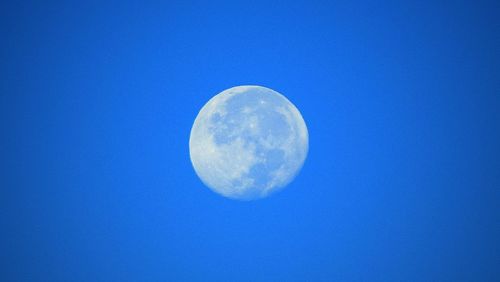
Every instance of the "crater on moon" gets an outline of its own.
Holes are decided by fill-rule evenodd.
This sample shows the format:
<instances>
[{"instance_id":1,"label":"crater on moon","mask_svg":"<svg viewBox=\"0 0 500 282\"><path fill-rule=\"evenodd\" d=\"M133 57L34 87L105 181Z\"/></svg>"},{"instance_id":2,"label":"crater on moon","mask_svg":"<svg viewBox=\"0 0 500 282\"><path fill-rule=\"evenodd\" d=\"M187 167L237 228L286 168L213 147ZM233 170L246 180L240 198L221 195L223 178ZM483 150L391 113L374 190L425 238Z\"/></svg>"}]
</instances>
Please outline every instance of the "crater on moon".
<instances>
[{"instance_id":1,"label":"crater on moon","mask_svg":"<svg viewBox=\"0 0 500 282\"><path fill-rule=\"evenodd\" d=\"M189 145L192 164L197 174L204 183L214 191L228 198L248 200L266 197L282 188L291 182L302 166L308 152L308 134L306 125L300 113L295 106L282 95L271 89L259 86L238 86L226 90L213 97L200 111L192 127Z\"/></svg>"}]
</instances>

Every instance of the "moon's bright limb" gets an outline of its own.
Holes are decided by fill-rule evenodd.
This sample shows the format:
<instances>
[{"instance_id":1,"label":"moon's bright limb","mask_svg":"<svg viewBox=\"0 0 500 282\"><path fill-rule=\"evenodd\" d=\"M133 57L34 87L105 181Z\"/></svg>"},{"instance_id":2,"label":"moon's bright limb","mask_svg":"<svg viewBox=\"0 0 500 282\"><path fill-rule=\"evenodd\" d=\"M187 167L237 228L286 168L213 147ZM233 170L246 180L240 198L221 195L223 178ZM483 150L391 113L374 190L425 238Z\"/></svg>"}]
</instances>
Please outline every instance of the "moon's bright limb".
<instances>
[{"instance_id":1,"label":"moon's bright limb","mask_svg":"<svg viewBox=\"0 0 500 282\"><path fill-rule=\"evenodd\" d=\"M308 133L306 125L298 109L282 95L268 88L257 86L238 86L226 90L215 96L206 103L197 116L191 131L189 144L191 161L196 172L203 182L214 191L226 197L247 200L262 198L267 196L290 183L301 168L307 155L308 149Z\"/></svg>"}]
</instances>

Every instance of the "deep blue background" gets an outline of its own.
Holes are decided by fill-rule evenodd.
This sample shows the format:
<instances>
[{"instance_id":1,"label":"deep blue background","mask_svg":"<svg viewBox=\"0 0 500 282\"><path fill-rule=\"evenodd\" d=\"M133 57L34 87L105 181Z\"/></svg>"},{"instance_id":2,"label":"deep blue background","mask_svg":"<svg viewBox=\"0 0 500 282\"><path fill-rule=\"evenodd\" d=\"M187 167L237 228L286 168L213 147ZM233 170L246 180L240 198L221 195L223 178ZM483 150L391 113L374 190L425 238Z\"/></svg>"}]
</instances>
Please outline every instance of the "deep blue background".
<instances>
[{"instance_id":1,"label":"deep blue background","mask_svg":"<svg viewBox=\"0 0 500 282\"><path fill-rule=\"evenodd\" d=\"M500 11L498 1L281 1L178 1L54 2L0 3L0 194L0 281L500 281L500 102ZM283 93L301 110L310 132L310 151L303 170L288 188L267 199L251 202L230 201L208 190L195 175L189 159L188 140L191 126L200 108L211 97L224 89L241 84L261 84Z\"/></svg>"}]
</instances>

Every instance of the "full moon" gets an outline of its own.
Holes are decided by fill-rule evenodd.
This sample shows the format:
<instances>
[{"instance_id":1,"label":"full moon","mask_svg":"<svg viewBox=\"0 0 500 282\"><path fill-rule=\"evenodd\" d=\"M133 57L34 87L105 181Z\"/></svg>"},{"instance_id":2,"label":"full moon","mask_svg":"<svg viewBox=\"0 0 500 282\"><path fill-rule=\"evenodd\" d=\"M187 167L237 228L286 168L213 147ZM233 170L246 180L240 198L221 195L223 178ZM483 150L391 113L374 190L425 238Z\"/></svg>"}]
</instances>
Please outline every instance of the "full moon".
<instances>
[{"instance_id":1,"label":"full moon","mask_svg":"<svg viewBox=\"0 0 500 282\"><path fill-rule=\"evenodd\" d=\"M238 86L226 90L216 95L205 104L195 119L190 135L189 146L191 161L195 171L205 185L220 195L233 199L248 200L263 198L283 188L293 180L302 167L308 152L308 130L300 112L286 97L271 89L259 86Z\"/></svg>"}]
</instances>

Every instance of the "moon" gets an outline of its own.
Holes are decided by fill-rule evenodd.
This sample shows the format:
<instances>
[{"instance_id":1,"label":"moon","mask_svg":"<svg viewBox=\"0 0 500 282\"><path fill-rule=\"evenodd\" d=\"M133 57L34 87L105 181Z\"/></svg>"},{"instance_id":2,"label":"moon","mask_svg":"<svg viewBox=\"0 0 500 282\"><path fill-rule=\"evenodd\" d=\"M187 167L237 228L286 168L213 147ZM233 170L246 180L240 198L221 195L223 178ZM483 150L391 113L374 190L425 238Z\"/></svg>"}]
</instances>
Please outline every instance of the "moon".
<instances>
[{"instance_id":1,"label":"moon","mask_svg":"<svg viewBox=\"0 0 500 282\"><path fill-rule=\"evenodd\" d=\"M204 184L217 193L227 198L243 200L252 200L266 197L280 190L292 181L301 169L307 156L309 139L306 124L300 112L286 97L271 89L261 86L247 85L230 88L216 95L203 106L196 118L192 127L189 142L190 158L195 171Z\"/></svg>"}]
</instances>

